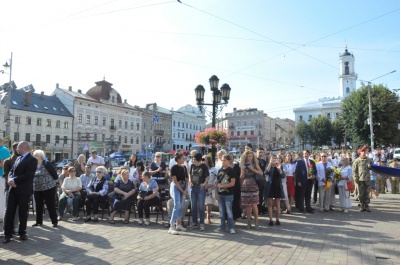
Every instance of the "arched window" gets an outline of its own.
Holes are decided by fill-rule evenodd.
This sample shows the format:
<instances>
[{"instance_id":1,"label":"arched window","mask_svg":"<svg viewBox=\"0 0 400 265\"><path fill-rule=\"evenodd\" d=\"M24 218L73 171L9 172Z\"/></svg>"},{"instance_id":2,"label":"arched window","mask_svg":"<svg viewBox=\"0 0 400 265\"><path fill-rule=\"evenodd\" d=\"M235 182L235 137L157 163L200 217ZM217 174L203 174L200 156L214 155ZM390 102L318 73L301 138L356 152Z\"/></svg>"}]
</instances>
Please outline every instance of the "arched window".
<instances>
[{"instance_id":1,"label":"arched window","mask_svg":"<svg viewBox=\"0 0 400 265\"><path fill-rule=\"evenodd\" d=\"M346 94L349 94L350 92L350 88L348 87L346 87Z\"/></svg>"}]
</instances>

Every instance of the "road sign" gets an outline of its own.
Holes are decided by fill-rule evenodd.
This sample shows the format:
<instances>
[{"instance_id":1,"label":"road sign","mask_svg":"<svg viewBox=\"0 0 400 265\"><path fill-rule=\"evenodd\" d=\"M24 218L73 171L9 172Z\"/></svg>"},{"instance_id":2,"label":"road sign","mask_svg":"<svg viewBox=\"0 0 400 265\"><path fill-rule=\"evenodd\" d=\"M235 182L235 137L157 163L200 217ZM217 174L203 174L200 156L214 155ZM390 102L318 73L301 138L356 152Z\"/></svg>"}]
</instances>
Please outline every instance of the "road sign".
<instances>
[{"instance_id":1,"label":"road sign","mask_svg":"<svg viewBox=\"0 0 400 265\"><path fill-rule=\"evenodd\" d=\"M155 115L153 117L153 122L159 122L159 116Z\"/></svg>"}]
</instances>

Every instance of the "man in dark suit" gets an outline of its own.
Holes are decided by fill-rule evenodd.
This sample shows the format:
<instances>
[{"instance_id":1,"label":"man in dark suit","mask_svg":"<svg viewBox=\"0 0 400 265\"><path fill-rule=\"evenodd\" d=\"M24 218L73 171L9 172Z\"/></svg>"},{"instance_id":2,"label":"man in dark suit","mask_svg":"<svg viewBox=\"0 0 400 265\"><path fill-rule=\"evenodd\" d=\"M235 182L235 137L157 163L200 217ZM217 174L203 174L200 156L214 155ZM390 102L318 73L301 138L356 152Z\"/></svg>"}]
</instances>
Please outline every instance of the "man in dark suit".
<instances>
[{"instance_id":1,"label":"man in dark suit","mask_svg":"<svg viewBox=\"0 0 400 265\"><path fill-rule=\"evenodd\" d=\"M19 217L20 221L18 233L21 240L27 240L26 231L30 198L33 192L33 180L35 172L37 168L37 161L30 153L29 143L25 141L18 143L17 152L21 155L17 159L9 174L9 178L8 183L9 187L9 192L4 222L4 233L5 237L2 243L9 243L12 237L14 225L14 219L17 207L19 207Z\"/></svg>"},{"instance_id":2,"label":"man in dark suit","mask_svg":"<svg viewBox=\"0 0 400 265\"><path fill-rule=\"evenodd\" d=\"M306 211L310 213L314 212L311 206L311 198L312 188L314 184L316 172L316 166L313 160L309 159L310 153L308 150L303 150L303 158L298 160L296 163L296 168L294 173L296 181L296 206L298 210L302 213L304 213L304 200L306 205ZM310 168L312 168L313 174L310 174Z\"/></svg>"}]
</instances>

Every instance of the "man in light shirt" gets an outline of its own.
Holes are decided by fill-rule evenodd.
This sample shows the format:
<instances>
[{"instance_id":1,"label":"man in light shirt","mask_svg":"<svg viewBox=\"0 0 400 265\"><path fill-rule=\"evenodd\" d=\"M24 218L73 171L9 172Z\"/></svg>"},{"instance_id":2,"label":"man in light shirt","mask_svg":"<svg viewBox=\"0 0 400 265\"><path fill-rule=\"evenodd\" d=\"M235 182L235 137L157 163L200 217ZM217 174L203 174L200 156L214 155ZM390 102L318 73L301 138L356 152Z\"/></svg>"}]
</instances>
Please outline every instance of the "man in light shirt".
<instances>
[{"instance_id":1,"label":"man in light shirt","mask_svg":"<svg viewBox=\"0 0 400 265\"><path fill-rule=\"evenodd\" d=\"M87 164L91 166L91 172L94 176L96 173L96 168L99 166L104 166L105 164L104 158L100 156L97 155L97 151L95 150L94 150L90 153L92 154L90 158L88 159Z\"/></svg>"},{"instance_id":2,"label":"man in light shirt","mask_svg":"<svg viewBox=\"0 0 400 265\"><path fill-rule=\"evenodd\" d=\"M321 161L317 163L317 177L319 192L319 200L320 212L326 212L333 211L333 210L330 206L331 191L332 187L325 189L325 185L327 181L331 181L328 178L331 176L327 176L327 168L331 167L332 165L327 159L327 154L325 153L321 153Z\"/></svg>"}]
</instances>

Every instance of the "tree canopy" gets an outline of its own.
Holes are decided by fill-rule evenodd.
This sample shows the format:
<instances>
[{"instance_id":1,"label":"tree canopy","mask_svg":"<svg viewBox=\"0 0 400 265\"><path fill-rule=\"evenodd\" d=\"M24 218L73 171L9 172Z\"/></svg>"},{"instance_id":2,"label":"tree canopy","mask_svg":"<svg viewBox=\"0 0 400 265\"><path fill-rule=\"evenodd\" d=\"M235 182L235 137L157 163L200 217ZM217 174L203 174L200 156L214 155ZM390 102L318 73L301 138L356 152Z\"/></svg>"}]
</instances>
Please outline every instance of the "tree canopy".
<instances>
[{"instance_id":1,"label":"tree canopy","mask_svg":"<svg viewBox=\"0 0 400 265\"><path fill-rule=\"evenodd\" d=\"M399 136L398 123L400 123L400 106L399 97L393 92L383 85L373 85L371 88L371 94L372 116L375 142L375 146L394 144L399 144ZM368 95L368 86L361 85L362 87L343 100L341 115L345 132L350 138L354 146L357 146L361 144L366 144L370 143L370 127L368 123L369 114Z\"/></svg>"}]
</instances>

